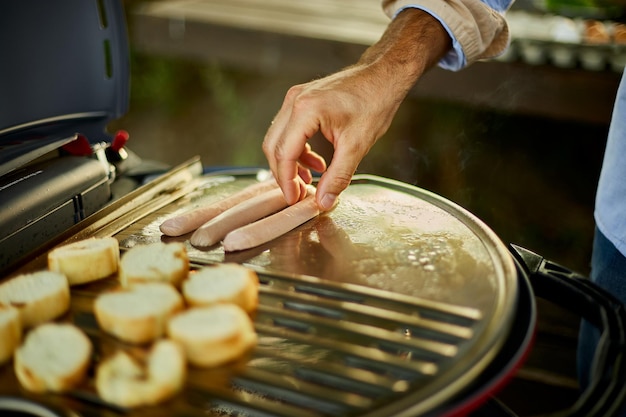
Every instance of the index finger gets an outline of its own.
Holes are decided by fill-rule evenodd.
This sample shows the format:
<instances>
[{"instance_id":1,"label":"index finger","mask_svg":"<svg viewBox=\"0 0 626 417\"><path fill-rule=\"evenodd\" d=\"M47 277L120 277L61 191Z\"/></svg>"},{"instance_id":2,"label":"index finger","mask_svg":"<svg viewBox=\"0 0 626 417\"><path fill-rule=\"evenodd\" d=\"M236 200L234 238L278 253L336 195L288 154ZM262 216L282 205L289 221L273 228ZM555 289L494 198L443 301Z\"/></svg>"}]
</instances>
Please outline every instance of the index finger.
<instances>
[{"instance_id":1,"label":"index finger","mask_svg":"<svg viewBox=\"0 0 626 417\"><path fill-rule=\"evenodd\" d=\"M276 180L283 191L286 199L289 204L297 202L301 197L304 181L299 175L299 164L301 156L309 154L308 141L318 130L319 125L315 118L301 117L294 117L293 112L290 118L286 121L279 120L280 126L276 126L276 135L270 147L270 157L274 159L274 173Z\"/></svg>"}]
</instances>

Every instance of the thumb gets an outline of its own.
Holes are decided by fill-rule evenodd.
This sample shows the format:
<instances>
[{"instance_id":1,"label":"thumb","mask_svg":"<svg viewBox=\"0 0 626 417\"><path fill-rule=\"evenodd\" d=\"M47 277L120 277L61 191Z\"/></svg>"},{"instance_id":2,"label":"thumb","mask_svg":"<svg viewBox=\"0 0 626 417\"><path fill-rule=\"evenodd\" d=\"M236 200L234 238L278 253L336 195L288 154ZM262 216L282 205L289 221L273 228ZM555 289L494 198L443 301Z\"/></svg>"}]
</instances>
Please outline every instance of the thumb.
<instances>
[{"instance_id":1,"label":"thumb","mask_svg":"<svg viewBox=\"0 0 626 417\"><path fill-rule=\"evenodd\" d=\"M335 152L327 169L321 177L317 187L316 199L319 207L325 211L329 210L333 208L338 197L349 185L360 160L354 153L341 153Z\"/></svg>"}]
</instances>

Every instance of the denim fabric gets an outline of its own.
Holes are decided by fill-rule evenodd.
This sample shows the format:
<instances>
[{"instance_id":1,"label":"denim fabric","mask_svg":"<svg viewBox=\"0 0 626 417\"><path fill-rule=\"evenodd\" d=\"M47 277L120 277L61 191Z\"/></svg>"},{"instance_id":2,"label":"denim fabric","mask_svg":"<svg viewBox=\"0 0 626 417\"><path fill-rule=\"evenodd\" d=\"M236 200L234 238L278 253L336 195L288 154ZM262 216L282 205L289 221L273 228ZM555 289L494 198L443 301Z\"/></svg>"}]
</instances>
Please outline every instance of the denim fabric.
<instances>
[{"instance_id":1,"label":"denim fabric","mask_svg":"<svg viewBox=\"0 0 626 417\"><path fill-rule=\"evenodd\" d=\"M609 292L624 303L626 303L626 259L598 228L596 230L593 245L591 280ZM586 387L590 380L590 368L595 349L599 339L599 331L584 320L581 325L578 348L578 367L579 381L582 387Z\"/></svg>"}]
</instances>

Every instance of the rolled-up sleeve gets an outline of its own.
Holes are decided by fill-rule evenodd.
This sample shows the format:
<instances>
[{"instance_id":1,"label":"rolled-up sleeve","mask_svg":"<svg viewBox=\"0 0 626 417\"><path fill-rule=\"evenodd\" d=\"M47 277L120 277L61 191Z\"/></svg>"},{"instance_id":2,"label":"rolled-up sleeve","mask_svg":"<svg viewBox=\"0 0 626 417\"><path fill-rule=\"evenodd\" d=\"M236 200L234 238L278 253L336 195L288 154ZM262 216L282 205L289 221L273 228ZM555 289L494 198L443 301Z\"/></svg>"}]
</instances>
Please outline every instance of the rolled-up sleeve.
<instances>
[{"instance_id":1,"label":"rolled-up sleeve","mask_svg":"<svg viewBox=\"0 0 626 417\"><path fill-rule=\"evenodd\" d=\"M443 68L456 71L478 60L496 57L503 52L508 46L510 39L508 27L504 15L514 0L383 0L383 8L386 14L392 18L406 8L418 8L430 14L441 23L452 39L452 50L443 57L438 65Z\"/></svg>"}]
</instances>

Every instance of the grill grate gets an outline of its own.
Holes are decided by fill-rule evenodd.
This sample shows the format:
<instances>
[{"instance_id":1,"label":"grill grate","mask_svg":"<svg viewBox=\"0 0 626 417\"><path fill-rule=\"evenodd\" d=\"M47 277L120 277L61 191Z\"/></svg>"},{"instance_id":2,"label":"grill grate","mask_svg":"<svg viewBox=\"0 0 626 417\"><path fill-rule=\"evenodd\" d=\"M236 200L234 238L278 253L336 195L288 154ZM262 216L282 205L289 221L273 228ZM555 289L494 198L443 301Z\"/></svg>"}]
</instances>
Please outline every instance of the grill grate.
<instances>
[{"instance_id":1,"label":"grill grate","mask_svg":"<svg viewBox=\"0 0 626 417\"><path fill-rule=\"evenodd\" d=\"M185 389L167 408L172 416L292 416L312 417L361 415L411 395L419 395L448 369L458 363L466 348L474 343L474 333L481 316L477 310L435 302L356 285L335 283L311 277L260 273L260 303L253 320L260 339L257 347L247 356L229 366L212 369L190 368ZM75 311L72 318L93 340L98 349L96 360L119 347L129 347L100 331L89 304L102 289L98 285L93 291L79 290L74 292ZM86 392L74 392L74 398L90 398Z\"/></svg>"},{"instance_id":2,"label":"grill grate","mask_svg":"<svg viewBox=\"0 0 626 417\"><path fill-rule=\"evenodd\" d=\"M477 310L433 302L354 285L338 284L314 278L261 274L260 304L255 316L255 326L259 336L259 343L240 371L231 375L229 388L219 385L207 385L202 371L192 372L188 383L191 389L183 395L201 398L203 410L222 416L301 416L356 415L368 412L428 385L448 367L455 363L466 345L472 342L474 329L481 315Z\"/></svg>"}]
</instances>

